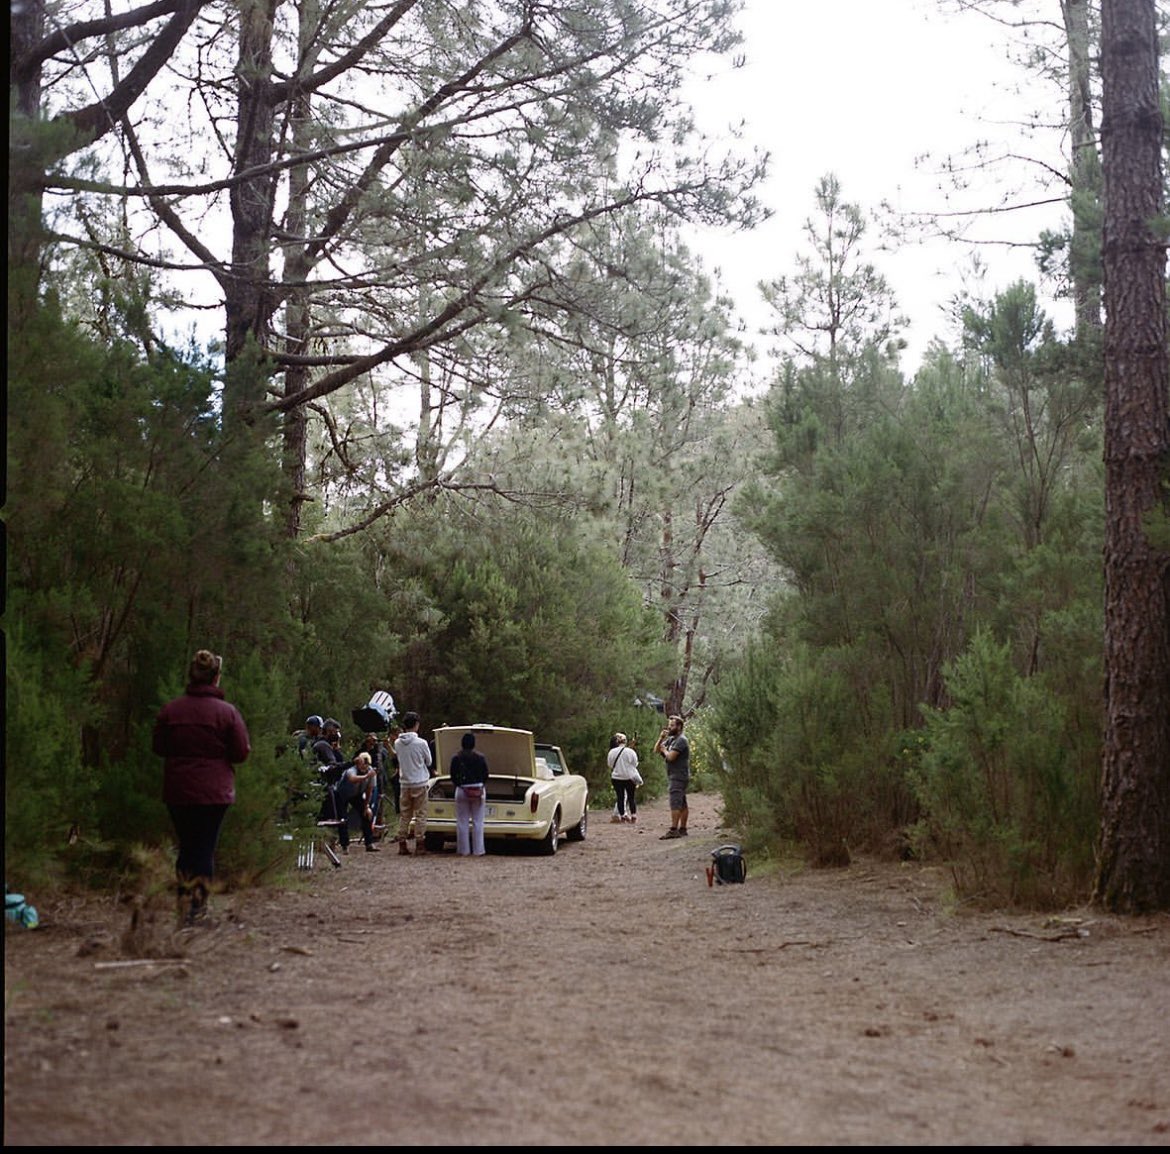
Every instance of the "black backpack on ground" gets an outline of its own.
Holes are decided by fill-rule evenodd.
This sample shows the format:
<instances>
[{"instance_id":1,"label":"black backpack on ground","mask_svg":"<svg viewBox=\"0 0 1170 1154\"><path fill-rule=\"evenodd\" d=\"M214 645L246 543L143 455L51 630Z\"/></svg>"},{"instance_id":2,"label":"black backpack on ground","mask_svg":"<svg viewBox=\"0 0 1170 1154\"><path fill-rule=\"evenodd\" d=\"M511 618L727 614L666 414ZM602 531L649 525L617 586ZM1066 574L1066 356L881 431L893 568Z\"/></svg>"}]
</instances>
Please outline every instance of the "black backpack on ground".
<instances>
[{"instance_id":1,"label":"black backpack on ground","mask_svg":"<svg viewBox=\"0 0 1170 1154\"><path fill-rule=\"evenodd\" d=\"M743 883L746 878L746 862L742 854L741 847L737 845L727 844L712 851L711 855L714 861L715 879L719 884L728 884Z\"/></svg>"}]
</instances>

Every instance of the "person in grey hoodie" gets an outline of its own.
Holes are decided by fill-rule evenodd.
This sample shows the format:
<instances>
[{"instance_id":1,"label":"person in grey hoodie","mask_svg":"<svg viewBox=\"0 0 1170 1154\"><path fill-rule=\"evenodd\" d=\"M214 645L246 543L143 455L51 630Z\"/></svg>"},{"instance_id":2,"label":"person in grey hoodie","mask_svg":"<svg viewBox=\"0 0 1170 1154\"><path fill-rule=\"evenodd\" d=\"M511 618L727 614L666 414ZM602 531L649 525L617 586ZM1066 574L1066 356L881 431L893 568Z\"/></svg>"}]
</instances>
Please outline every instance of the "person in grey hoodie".
<instances>
[{"instance_id":1,"label":"person in grey hoodie","mask_svg":"<svg viewBox=\"0 0 1170 1154\"><path fill-rule=\"evenodd\" d=\"M427 816L428 793L432 756L429 744L417 734L421 718L414 712L407 712L402 719L403 732L394 743L394 752L399 762L400 788L400 818L398 836L399 854L410 855L408 839L413 819L416 856L426 853L424 842Z\"/></svg>"}]
</instances>

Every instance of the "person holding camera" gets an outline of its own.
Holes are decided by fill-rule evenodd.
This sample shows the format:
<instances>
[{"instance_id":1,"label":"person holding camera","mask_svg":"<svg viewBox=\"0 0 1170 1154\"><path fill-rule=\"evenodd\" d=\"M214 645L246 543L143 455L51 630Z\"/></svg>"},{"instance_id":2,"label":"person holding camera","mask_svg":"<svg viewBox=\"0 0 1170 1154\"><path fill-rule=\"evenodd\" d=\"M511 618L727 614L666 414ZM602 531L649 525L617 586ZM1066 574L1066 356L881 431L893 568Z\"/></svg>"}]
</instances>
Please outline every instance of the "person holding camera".
<instances>
[{"instance_id":1,"label":"person holding camera","mask_svg":"<svg viewBox=\"0 0 1170 1154\"><path fill-rule=\"evenodd\" d=\"M688 809L686 791L689 778L689 743L683 733L684 721L680 715L671 715L668 720L668 727L662 730L654 750L663 757L666 764L671 815L671 827L659 840L667 840L687 836Z\"/></svg>"}]
</instances>

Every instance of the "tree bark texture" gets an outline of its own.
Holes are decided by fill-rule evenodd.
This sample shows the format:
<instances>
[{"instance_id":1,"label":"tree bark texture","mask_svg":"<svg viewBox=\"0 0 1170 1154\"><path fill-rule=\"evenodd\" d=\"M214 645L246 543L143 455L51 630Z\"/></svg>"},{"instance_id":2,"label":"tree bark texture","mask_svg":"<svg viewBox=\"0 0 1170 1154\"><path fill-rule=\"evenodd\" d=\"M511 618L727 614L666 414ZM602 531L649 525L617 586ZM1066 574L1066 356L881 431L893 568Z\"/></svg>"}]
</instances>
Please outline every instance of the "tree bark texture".
<instances>
[{"instance_id":1,"label":"tree bark texture","mask_svg":"<svg viewBox=\"0 0 1170 1154\"><path fill-rule=\"evenodd\" d=\"M1071 200L1073 221L1069 269L1072 286L1077 338L1086 339L1101 331L1101 294L1093 251L1098 243L1097 226L1092 209L1100 196L1100 165L1093 123L1091 44L1088 14L1089 0L1061 0L1069 56L1068 71Z\"/></svg>"},{"instance_id":2,"label":"tree bark texture","mask_svg":"<svg viewBox=\"0 0 1170 1154\"><path fill-rule=\"evenodd\" d=\"M32 127L38 117L41 98L41 73L39 67L20 75L13 63L31 51L44 38L44 0L29 0L11 7L10 30L10 143L8 177L8 248L9 326L23 326L31 316L38 295L41 248L44 236L42 222L43 158L35 153Z\"/></svg>"},{"instance_id":3,"label":"tree bark texture","mask_svg":"<svg viewBox=\"0 0 1170 1154\"><path fill-rule=\"evenodd\" d=\"M1170 552L1164 546L1166 520L1161 519L1160 538L1152 536L1167 507L1167 468L1170 457L1170 350L1167 327L1164 238L1160 235L1162 204L1162 119L1160 109L1155 0L1104 0L1102 11L1104 222L1106 535L1105 546L1105 664L1106 726L1103 761L1102 816L1095 898L1105 906L1123 913L1170 908Z\"/></svg>"},{"instance_id":4,"label":"tree bark texture","mask_svg":"<svg viewBox=\"0 0 1170 1154\"><path fill-rule=\"evenodd\" d=\"M237 180L230 193L233 226L231 274L225 283L225 358L229 365L239 364L250 344L264 349L274 306L269 263L276 176L265 167L272 163L274 146L275 101L271 78L273 62L273 21L278 0L245 0L240 11L240 44L237 68L238 121L233 170ZM247 412L252 403L263 399L262 372L241 372L235 382L230 374L225 391L225 421Z\"/></svg>"},{"instance_id":5,"label":"tree bark texture","mask_svg":"<svg viewBox=\"0 0 1170 1154\"><path fill-rule=\"evenodd\" d=\"M289 198L285 231L288 239L284 252L285 308L285 352L298 357L308 354L312 327L311 296L308 281L312 268L307 249L309 242L309 201L312 173L308 165L297 165L289 170ZM286 537L294 540L301 532L303 506L310 498L307 488L308 413L302 405L285 412L282 423L283 476L287 486ZM290 121L294 152L302 155L312 149L312 93L297 82L314 71L319 59L318 42L313 39L320 13L317 3L307 1L299 6L298 68L290 95ZM284 395L298 395L311 381L307 366L293 363L284 370Z\"/></svg>"}]
</instances>

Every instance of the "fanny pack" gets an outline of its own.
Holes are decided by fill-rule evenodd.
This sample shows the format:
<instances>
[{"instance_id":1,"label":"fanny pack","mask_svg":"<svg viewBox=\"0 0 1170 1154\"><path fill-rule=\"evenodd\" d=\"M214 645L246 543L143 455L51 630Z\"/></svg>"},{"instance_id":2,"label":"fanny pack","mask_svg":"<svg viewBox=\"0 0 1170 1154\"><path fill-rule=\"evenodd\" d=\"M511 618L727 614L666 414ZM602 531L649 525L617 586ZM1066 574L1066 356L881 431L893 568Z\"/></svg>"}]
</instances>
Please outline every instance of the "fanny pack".
<instances>
[{"instance_id":1,"label":"fanny pack","mask_svg":"<svg viewBox=\"0 0 1170 1154\"><path fill-rule=\"evenodd\" d=\"M463 792L466 799L476 800L484 797L485 788L481 783L463 785L459 787Z\"/></svg>"}]
</instances>

